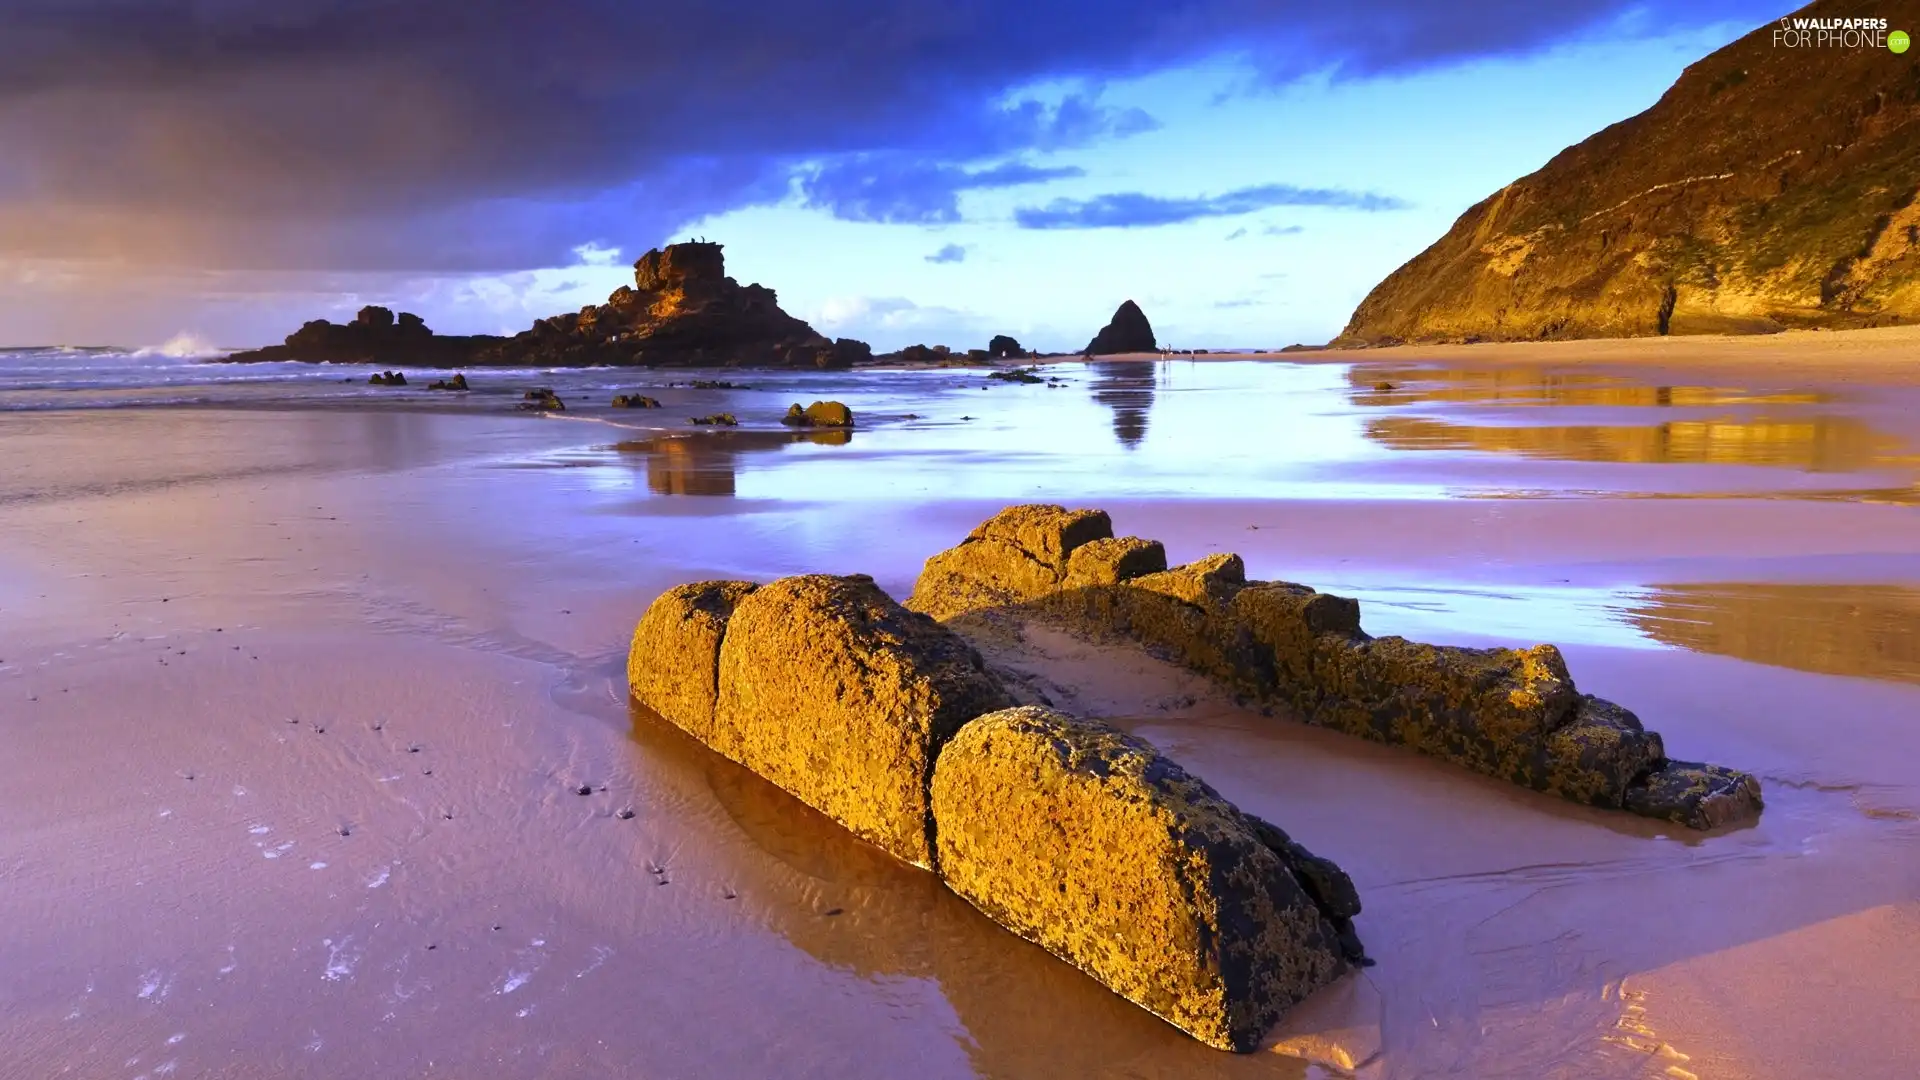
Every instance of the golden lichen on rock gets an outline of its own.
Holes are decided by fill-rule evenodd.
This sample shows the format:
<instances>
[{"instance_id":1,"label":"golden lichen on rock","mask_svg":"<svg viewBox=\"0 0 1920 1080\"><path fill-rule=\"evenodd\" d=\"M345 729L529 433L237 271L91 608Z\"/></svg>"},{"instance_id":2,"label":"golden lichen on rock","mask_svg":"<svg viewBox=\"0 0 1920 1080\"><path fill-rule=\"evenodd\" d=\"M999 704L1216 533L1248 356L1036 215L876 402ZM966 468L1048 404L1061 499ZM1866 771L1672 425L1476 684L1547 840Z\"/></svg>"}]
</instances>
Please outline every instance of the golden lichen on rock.
<instances>
[{"instance_id":1,"label":"golden lichen on rock","mask_svg":"<svg viewBox=\"0 0 1920 1080\"><path fill-rule=\"evenodd\" d=\"M703 741L710 740L717 692L720 649L729 619L738 602L758 587L745 581L707 581L678 586L666 591L651 604L635 629L628 660L628 681L632 695L655 712Z\"/></svg>"},{"instance_id":2,"label":"golden lichen on rock","mask_svg":"<svg viewBox=\"0 0 1920 1080\"><path fill-rule=\"evenodd\" d=\"M928 559L915 590L905 603L909 608L942 620L967 611L1044 596L1066 579L1073 550L1089 542L1112 539L1111 521L1103 510L1068 510L1057 505L1034 504L1009 507L975 528L959 546Z\"/></svg>"},{"instance_id":3,"label":"golden lichen on rock","mask_svg":"<svg viewBox=\"0 0 1920 1080\"><path fill-rule=\"evenodd\" d=\"M1282 1012L1345 970L1337 930L1252 820L1143 741L1099 724L1028 705L994 713L968 723L941 753L932 788L940 873L952 888L1002 925L1080 968L1116 992L1214 1047L1248 1052Z\"/></svg>"},{"instance_id":4,"label":"golden lichen on rock","mask_svg":"<svg viewBox=\"0 0 1920 1080\"><path fill-rule=\"evenodd\" d=\"M927 789L940 748L968 720L1014 703L971 646L943 625L902 607L865 576L808 575L781 579L742 598L734 610L720 648L717 705L708 744L836 820L856 834L914 865L931 866L932 853Z\"/></svg>"},{"instance_id":5,"label":"golden lichen on rock","mask_svg":"<svg viewBox=\"0 0 1920 1080\"><path fill-rule=\"evenodd\" d=\"M1161 542L1132 537L1107 537L1089 541L1074 548L1067 559L1064 580L1067 585L1100 584L1114 584L1167 569L1165 551Z\"/></svg>"}]
</instances>

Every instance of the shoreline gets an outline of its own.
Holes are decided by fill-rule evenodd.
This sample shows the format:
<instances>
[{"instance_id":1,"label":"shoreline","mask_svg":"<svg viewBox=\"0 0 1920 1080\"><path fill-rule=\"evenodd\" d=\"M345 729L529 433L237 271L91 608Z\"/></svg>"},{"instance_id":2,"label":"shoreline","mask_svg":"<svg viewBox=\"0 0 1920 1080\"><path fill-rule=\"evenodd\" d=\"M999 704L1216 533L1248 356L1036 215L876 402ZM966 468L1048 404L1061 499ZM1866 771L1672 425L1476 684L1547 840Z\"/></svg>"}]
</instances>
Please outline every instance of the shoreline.
<instances>
[{"instance_id":1,"label":"shoreline","mask_svg":"<svg viewBox=\"0 0 1920 1080\"><path fill-rule=\"evenodd\" d=\"M595 1073L988 1077L1119 1074L1301 1078L1303 1056L1363 1076L1432 1072L1640 1080L1667 1067L1766 1080L1859 1074L1913 1052L1900 981L1919 963L1920 874L1906 855L1920 839L1920 658L1907 650L1920 600L1920 508L1764 494L1779 489L1842 492L1880 474L1876 460L1819 456L1822 415L1910 433L1911 418L1877 415L1898 395L1707 408L1708 416L1787 413L1808 425L1728 427L1732 456L1622 457L1584 443L1429 449L1374 437L1394 411L1333 370L1245 364L1135 380L1093 369L1066 391L957 383L935 408L912 377L874 397L985 420L858 429L848 446L703 436L618 447L599 429L393 407L85 410L15 419L0 503L0 775L20 810L0 849L13 886L0 895L0 989L22 1072L78 1075L329 1076L438 1071L509 1078ZM1057 501L1107 508L1118 532L1162 538L1173 562L1237 551L1250 574L1359 597L1368 631L1459 645L1561 643L1581 689L1632 708L1678 758L1729 762L1762 776L1769 803L1759 825L1699 836L1538 796L1392 748L1254 713L1153 658L1037 632L1024 665L1071 706L1128 730L1353 874L1365 905L1358 929L1379 966L1309 1001L1245 1059L1203 1048L625 702L621 664L637 618L663 589L690 580L863 572L902 598L929 557L1010 502ZM1556 403L1525 395L1497 406L1520 425L1671 426L1676 409ZM1420 410L1472 430L1497 426L1468 382L1439 371ZM1464 497L1548 487L1552 498Z\"/></svg>"}]
</instances>

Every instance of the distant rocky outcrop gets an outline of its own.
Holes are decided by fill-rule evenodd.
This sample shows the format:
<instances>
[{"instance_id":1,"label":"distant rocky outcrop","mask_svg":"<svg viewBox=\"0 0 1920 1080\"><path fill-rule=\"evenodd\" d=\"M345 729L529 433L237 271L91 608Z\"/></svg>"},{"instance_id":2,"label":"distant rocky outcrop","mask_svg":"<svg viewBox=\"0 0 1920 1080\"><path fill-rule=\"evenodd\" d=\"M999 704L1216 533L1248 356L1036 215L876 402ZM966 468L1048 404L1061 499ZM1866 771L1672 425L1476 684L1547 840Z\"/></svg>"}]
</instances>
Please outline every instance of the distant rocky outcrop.
<instances>
[{"instance_id":1,"label":"distant rocky outcrop","mask_svg":"<svg viewBox=\"0 0 1920 1080\"><path fill-rule=\"evenodd\" d=\"M1151 325L1141 309L1130 299L1121 304L1107 325L1101 329L1082 352L1089 356L1157 351L1158 346Z\"/></svg>"},{"instance_id":2,"label":"distant rocky outcrop","mask_svg":"<svg viewBox=\"0 0 1920 1080\"><path fill-rule=\"evenodd\" d=\"M636 394L615 395L610 402L613 408L657 409L662 407L661 402L651 396Z\"/></svg>"},{"instance_id":3,"label":"distant rocky outcrop","mask_svg":"<svg viewBox=\"0 0 1920 1080\"><path fill-rule=\"evenodd\" d=\"M741 285L726 275L721 244L691 241L649 251L635 263L635 285L618 288L604 304L540 320L533 327L488 350L486 363L517 365L629 365L657 367L792 367L844 369L871 357L870 347L853 339L830 340L779 308L775 291L757 284Z\"/></svg>"},{"instance_id":4,"label":"distant rocky outcrop","mask_svg":"<svg viewBox=\"0 0 1920 1080\"><path fill-rule=\"evenodd\" d=\"M540 320L514 337L433 335L416 315L402 313L397 322L386 308L369 307L345 327L322 321L310 322L280 345L227 357L236 362L279 360L348 363L401 363L430 367L507 366L792 367L840 370L872 360L871 347L855 339L830 340L780 309L774 291L756 284L742 285L726 275L721 244L694 241L649 251L635 263L635 284L614 290L607 303Z\"/></svg>"},{"instance_id":5,"label":"distant rocky outcrop","mask_svg":"<svg viewBox=\"0 0 1920 1080\"><path fill-rule=\"evenodd\" d=\"M292 361L352 364L403 364L428 367L464 366L467 360L485 346L504 340L496 337L434 335L418 315L402 311L397 318L388 307L364 306L350 323L336 324L324 319L309 321L278 345L230 355L224 359L234 362Z\"/></svg>"},{"instance_id":6,"label":"distant rocky outcrop","mask_svg":"<svg viewBox=\"0 0 1920 1080\"><path fill-rule=\"evenodd\" d=\"M1380 283L1360 304L1334 345L1764 332L1797 327L1855 328L1920 319L1920 70L1885 48L1788 48L1774 42L1784 21L1766 25L1692 65L1654 106L1561 152L1538 171L1515 181L1465 212L1442 238ZM1864 7L1853 0L1820 0L1795 14L1807 17L1887 16L1905 10L1907 29L1920 22L1920 7L1908 3Z\"/></svg>"},{"instance_id":7,"label":"distant rocky outcrop","mask_svg":"<svg viewBox=\"0 0 1920 1080\"><path fill-rule=\"evenodd\" d=\"M992 359L1027 359L1028 353L1016 339L1007 335L996 335L990 339L987 351Z\"/></svg>"},{"instance_id":8,"label":"distant rocky outcrop","mask_svg":"<svg viewBox=\"0 0 1920 1080\"><path fill-rule=\"evenodd\" d=\"M1011 507L975 529L960 545L930 558L906 604L963 630L1030 618L1051 622L1088 637L1132 641L1211 677L1248 699L1279 705L1308 722L1421 752L1493 777L1588 805L1625 810L1701 829L1755 817L1762 807L1758 780L1733 770L1667 760L1663 741L1626 708L1577 691L1557 648L1481 649L1421 644L1396 637L1375 638L1361 630L1359 602L1291 583L1248 581L1238 555L1217 554L1184 566L1166 568L1164 550L1155 541L1115 537L1105 512L1048 506Z\"/></svg>"}]
</instances>

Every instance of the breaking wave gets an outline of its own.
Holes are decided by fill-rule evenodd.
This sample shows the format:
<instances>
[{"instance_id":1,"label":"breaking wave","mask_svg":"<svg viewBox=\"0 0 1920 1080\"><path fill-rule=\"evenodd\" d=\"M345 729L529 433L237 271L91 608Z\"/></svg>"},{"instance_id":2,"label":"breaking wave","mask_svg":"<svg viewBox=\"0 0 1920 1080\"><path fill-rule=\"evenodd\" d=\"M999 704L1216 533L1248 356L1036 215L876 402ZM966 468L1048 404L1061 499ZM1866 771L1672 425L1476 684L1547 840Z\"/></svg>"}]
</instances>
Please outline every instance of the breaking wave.
<instances>
[{"instance_id":1,"label":"breaking wave","mask_svg":"<svg viewBox=\"0 0 1920 1080\"><path fill-rule=\"evenodd\" d=\"M132 355L142 358L163 357L175 359L189 359L221 355L226 352L200 336L189 332L181 332L159 345L137 349Z\"/></svg>"}]
</instances>

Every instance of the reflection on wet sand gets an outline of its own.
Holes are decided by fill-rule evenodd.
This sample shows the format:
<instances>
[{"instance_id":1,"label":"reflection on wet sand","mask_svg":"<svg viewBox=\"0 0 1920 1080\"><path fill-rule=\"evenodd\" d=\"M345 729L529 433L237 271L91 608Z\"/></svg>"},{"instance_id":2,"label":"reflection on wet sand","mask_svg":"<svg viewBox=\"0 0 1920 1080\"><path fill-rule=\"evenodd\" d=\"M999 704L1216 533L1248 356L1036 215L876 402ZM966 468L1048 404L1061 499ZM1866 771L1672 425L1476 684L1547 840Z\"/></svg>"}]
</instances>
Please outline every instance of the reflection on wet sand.
<instances>
[{"instance_id":1,"label":"reflection on wet sand","mask_svg":"<svg viewBox=\"0 0 1920 1080\"><path fill-rule=\"evenodd\" d=\"M1723 419L1638 425L1509 426L1463 424L1422 417L1384 417L1367 421L1366 438L1398 450L1466 450L1581 462L1768 465L1814 472L1848 472L1888 461L1900 448L1896 441L1855 418L1823 415L1794 419Z\"/></svg>"},{"instance_id":2,"label":"reflection on wet sand","mask_svg":"<svg viewBox=\"0 0 1920 1080\"><path fill-rule=\"evenodd\" d=\"M932 980L958 1017L972 1066L982 1077L1082 1076L1303 1078L1307 1073L1303 1062L1268 1054L1249 1058L1207 1050L1159 1019L1110 992L1071 966L1000 928L941 884L936 876L890 858L767 781L705 747L638 703L630 703L631 736L651 764L668 774L681 799L699 798L701 785L764 859L741 862L735 891L743 912L822 963L877 981Z\"/></svg>"},{"instance_id":3,"label":"reflection on wet sand","mask_svg":"<svg viewBox=\"0 0 1920 1080\"><path fill-rule=\"evenodd\" d=\"M1097 376L1090 384L1094 401L1112 408L1114 433L1121 445L1129 449L1137 447L1144 439L1147 430L1149 414L1153 405L1158 373L1156 362L1148 360L1102 361L1095 365Z\"/></svg>"},{"instance_id":4,"label":"reflection on wet sand","mask_svg":"<svg viewBox=\"0 0 1920 1080\"><path fill-rule=\"evenodd\" d=\"M730 431L662 437L616 443L616 451L647 455L648 487L653 493L667 495L734 496L739 455L778 450L799 442L833 446L849 444L854 433L846 429L798 432L774 431Z\"/></svg>"},{"instance_id":5,"label":"reflection on wet sand","mask_svg":"<svg viewBox=\"0 0 1920 1080\"><path fill-rule=\"evenodd\" d=\"M1369 366L1361 365L1348 370L1352 401L1361 406L1397 406L1413 404L1499 404L1636 407L1673 407L1823 404L1832 398L1820 392L1759 392L1726 387L1646 385L1615 376L1577 372L1556 372L1542 368L1521 366L1475 370Z\"/></svg>"},{"instance_id":6,"label":"reflection on wet sand","mask_svg":"<svg viewBox=\"0 0 1920 1080\"><path fill-rule=\"evenodd\" d=\"M1753 662L1811 672L1920 683L1920 590L1894 586L1775 584L1692 584L1656 587L1642 602L1623 613L1626 619L1656 640L1690 650L1729 656Z\"/></svg>"}]
</instances>

